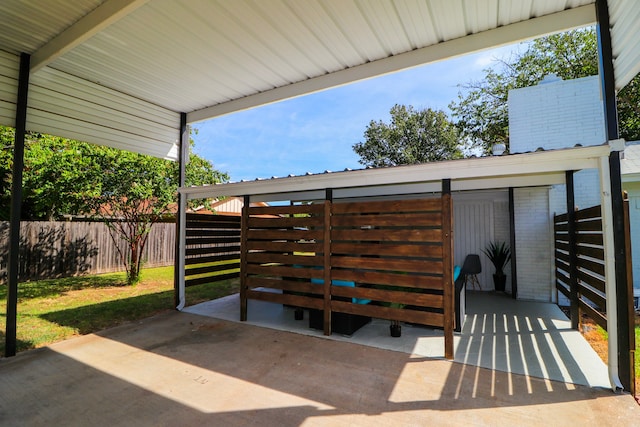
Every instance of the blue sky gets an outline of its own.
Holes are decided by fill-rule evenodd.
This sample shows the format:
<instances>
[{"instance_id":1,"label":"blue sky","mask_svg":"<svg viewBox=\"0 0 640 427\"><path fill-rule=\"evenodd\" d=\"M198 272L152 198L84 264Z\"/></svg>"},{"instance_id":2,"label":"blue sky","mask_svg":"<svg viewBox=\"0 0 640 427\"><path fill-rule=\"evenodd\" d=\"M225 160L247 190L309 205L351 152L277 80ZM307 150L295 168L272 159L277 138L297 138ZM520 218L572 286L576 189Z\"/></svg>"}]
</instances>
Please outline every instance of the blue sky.
<instances>
[{"instance_id":1,"label":"blue sky","mask_svg":"<svg viewBox=\"0 0 640 427\"><path fill-rule=\"evenodd\" d=\"M364 131L371 120L388 122L390 108L395 104L412 105L419 109L425 108L440 109L448 112L447 104L456 99L460 89L458 85L482 78L482 70L492 65L495 58L508 56L515 47L510 46L432 64L353 84L197 123L198 134L194 136L196 153L214 163L215 168L230 175L231 181L250 180L275 176L301 175L307 172L340 171L346 168L363 168L352 148L353 144L363 141Z\"/></svg>"}]
</instances>

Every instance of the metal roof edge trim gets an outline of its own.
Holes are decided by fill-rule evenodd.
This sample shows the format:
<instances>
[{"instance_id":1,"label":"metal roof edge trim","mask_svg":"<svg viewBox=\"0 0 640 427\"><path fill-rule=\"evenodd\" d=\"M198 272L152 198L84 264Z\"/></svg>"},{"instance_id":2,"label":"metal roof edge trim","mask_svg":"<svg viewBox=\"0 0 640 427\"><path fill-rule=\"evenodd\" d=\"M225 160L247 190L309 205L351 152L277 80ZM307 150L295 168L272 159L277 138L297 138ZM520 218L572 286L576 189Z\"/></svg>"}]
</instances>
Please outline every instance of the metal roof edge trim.
<instances>
[{"instance_id":1,"label":"metal roof edge trim","mask_svg":"<svg viewBox=\"0 0 640 427\"><path fill-rule=\"evenodd\" d=\"M599 167L599 159L610 154L609 144L595 146L572 148L559 150L477 158L470 158L413 165L347 171L261 180L229 183L195 187L181 187L178 192L191 198L270 194L301 192L329 188L333 189L377 186L393 184L428 182L444 179L464 179L547 174L561 171L586 169Z\"/></svg>"}]
</instances>

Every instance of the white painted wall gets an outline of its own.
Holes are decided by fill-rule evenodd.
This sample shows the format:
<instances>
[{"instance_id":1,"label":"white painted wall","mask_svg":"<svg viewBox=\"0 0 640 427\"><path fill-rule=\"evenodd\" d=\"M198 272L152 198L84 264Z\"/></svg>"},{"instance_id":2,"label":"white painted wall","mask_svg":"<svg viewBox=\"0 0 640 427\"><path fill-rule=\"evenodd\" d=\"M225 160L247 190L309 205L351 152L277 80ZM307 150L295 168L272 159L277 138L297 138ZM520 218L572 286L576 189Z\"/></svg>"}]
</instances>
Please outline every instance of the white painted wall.
<instances>
[{"instance_id":1,"label":"white painted wall","mask_svg":"<svg viewBox=\"0 0 640 427\"><path fill-rule=\"evenodd\" d=\"M545 301L552 301L555 292L552 292L552 263L550 255L553 251L552 232L552 225L549 219L549 187L514 188L514 207L516 242L516 257L518 273L518 299Z\"/></svg>"},{"instance_id":2,"label":"white painted wall","mask_svg":"<svg viewBox=\"0 0 640 427\"><path fill-rule=\"evenodd\" d=\"M548 75L541 83L536 86L513 90L509 94L509 116L510 152L515 153L534 151L538 149L559 149L572 147L578 144L585 146L602 144L606 141L600 84L597 76L565 81ZM562 185L549 188L517 189L514 194L515 202L518 279L518 298L553 302L556 297L553 268L553 214L566 212L566 187ZM574 176L574 185L576 206L584 208L600 204L599 175L597 170L578 171Z\"/></svg>"},{"instance_id":3,"label":"white painted wall","mask_svg":"<svg viewBox=\"0 0 640 427\"><path fill-rule=\"evenodd\" d=\"M540 147L547 149L556 149L572 147L578 144L585 146L603 144L606 140L602 102L598 75L572 80L554 80L548 77L538 85L510 91L508 96L510 147L511 153L534 151Z\"/></svg>"},{"instance_id":4,"label":"white painted wall","mask_svg":"<svg viewBox=\"0 0 640 427\"><path fill-rule=\"evenodd\" d=\"M453 193L454 221L454 264L462 266L467 254L479 254L483 272L477 276L483 291L490 291L494 290L493 280L492 276L494 272L493 266L482 250L492 241L497 240L509 242L510 236L508 205L508 192L506 190L494 191ZM510 291L511 283L510 264L506 268L507 278L507 285L506 290Z\"/></svg>"}]
</instances>

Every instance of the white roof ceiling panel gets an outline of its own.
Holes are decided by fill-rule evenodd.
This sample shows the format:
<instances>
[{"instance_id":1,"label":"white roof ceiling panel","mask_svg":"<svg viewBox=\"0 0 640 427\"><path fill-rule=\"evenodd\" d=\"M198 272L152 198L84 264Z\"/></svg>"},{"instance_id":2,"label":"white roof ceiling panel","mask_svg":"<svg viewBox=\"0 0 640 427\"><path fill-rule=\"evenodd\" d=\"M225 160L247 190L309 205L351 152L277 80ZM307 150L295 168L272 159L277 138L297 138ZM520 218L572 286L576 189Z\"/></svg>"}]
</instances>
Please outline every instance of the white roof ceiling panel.
<instances>
[{"instance_id":1,"label":"white roof ceiling panel","mask_svg":"<svg viewBox=\"0 0 640 427\"><path fill-rule=\"evenodd\" d=\"M0 5L0 49L17 59L20 52L32 53L34 75L40 73L44 67L84 80L176 114L180 112L188 113L189 120L196 121L431 62L594 22L593 0L261 0L1 0ZM621 87L633 77L640 67L639 23L640 1L610 0L617 86ZM4 94L0 102L14 104L16 98Z\"/></svg>"},{"instance_id":2,"label":"white roof ceiling panel","mask_svg":"<svg viewBox=\"0 0 640 427\"><path fill-rule=\"evenodd\" d=\"M69 0L24 1L10 0L3 0L0 4L0 29L0 49L15 53L23 51L31 53L88 13L101 4L102 0L81 0L73 1L72 8Z\"/></svg>"},{"instance_id":3,"label":"white roof ceiling panel","mask_svg":"<svg viewBox=\"0 0 640 427\"><path fill-rule=\"evenodd\" d=\"M420 48L434 44L438 41L435 27L433 21L428 2L417 0L412 1L398 2L395 5L399 18L404 24L404 30L408 36L410 45L414 48Z\"/></svg>"}]
</instances>

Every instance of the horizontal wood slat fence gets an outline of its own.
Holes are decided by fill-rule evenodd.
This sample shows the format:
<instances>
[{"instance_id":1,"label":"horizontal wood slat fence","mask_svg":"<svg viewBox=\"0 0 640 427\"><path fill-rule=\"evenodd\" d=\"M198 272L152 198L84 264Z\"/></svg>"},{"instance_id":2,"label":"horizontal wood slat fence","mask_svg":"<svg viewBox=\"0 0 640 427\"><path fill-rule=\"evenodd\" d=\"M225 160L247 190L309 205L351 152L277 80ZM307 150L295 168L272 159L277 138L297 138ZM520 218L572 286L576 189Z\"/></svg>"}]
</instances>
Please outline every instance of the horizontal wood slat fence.
<instances>
[{"instance_id":1,"label":"horizontal wood slat fence","mask_svg":"<svg viewBox=\"0 0 640 427\"><path fill-rule=\"evenodd\" d=\"M576 211L573 224L568 214L555 215L554 220L556 287L559 292L566 296L574 309L572 313L578 313L578 323L581 317L579 313L584 312L606 331L607 327L604 248L602 225L601 206L596 206Z\"/></svg>"},{"instance_id":2,"label":"horizontal wood slat fence","mask_svg":"<svg viewBox=\"0 0 640 427\"><path fill-rule=\"evenodd\" d=\"M82 274L97 274L124 270L116 249L111 239L106 225L102 222L66 221L49 222L45 221L22 221L21 228L19 262L19 281L67 277ZM153 267L173 265L175 256L175 223L157 223L152 227L148 242L144 252L145 267ZM0 283L5 283L8 257L9 222L0 222ZM126 250L126 245L121 243L122 250Z\"/></svg>"},{"instance_id":3,"label":"horizontal wood slat fence","mask_svg":"<svg viewBox=\"0 0 640 427\"><path fill-rule=\"evenodd\" d=\"M188 213L186 222L185 271L185 287L209 283L232 278L240 277L241 216L193 214Z\"/></svg>"},{"instance_id":4,"label":"horizontal wood slat fence","mask_svg":"<svg viewBox=\"0 0 640 427\"><path fill-rule=\"evenodd\" d=\"M272 207L244 207L243 214L241 289L241 320L247 320L247 299L255 299L324 311L324 333L331 334L331 313L336 312L402 321L443 328L445 333L445 356L453 359L453 291L452 208L450 195L445 194L442 198L396 201L340 203L327 200L322 203ZM338 286L337 282L354 282L355 286Z\"/></svg>"}]
</instances>

